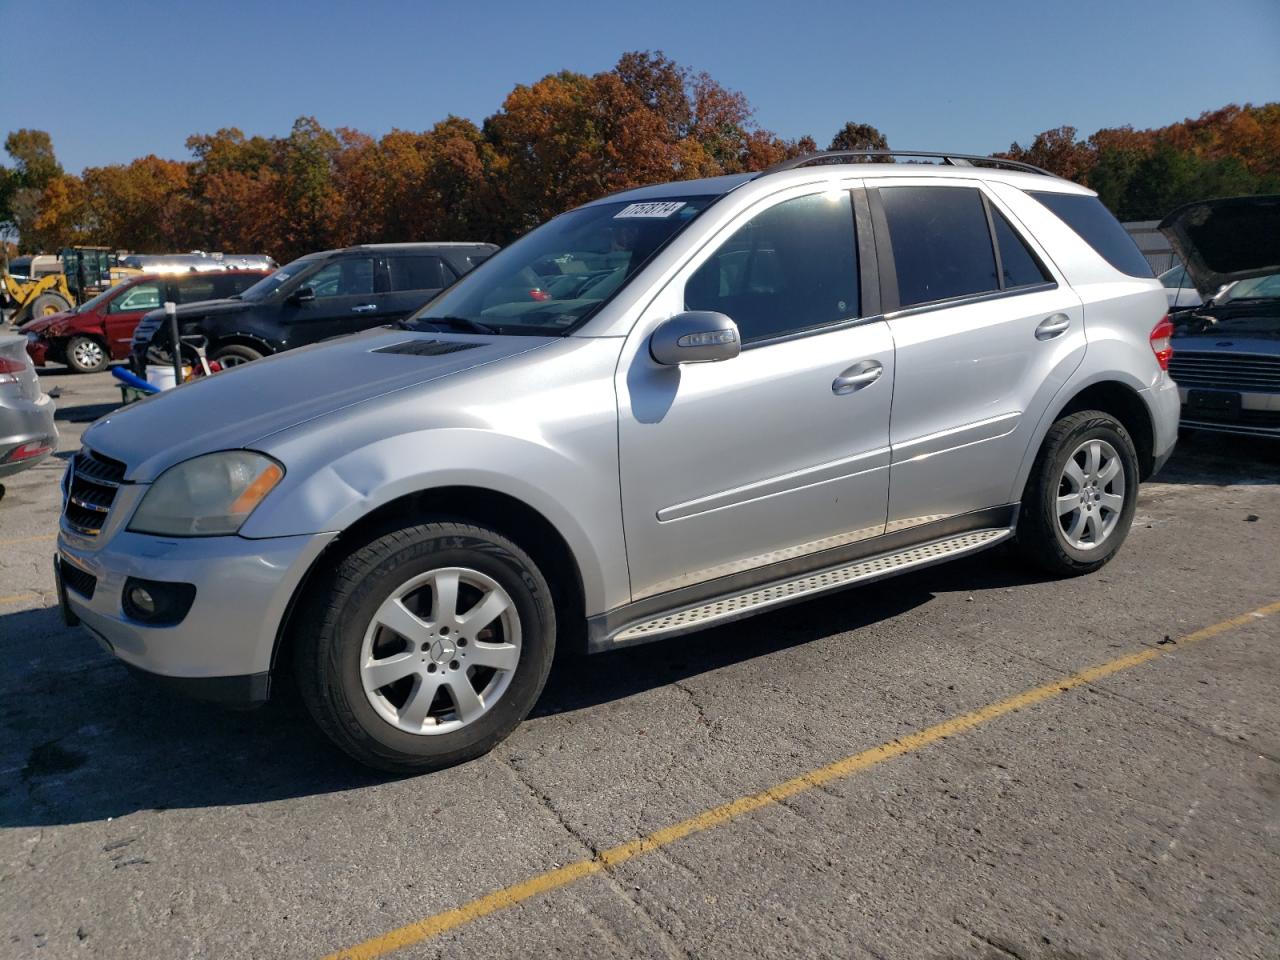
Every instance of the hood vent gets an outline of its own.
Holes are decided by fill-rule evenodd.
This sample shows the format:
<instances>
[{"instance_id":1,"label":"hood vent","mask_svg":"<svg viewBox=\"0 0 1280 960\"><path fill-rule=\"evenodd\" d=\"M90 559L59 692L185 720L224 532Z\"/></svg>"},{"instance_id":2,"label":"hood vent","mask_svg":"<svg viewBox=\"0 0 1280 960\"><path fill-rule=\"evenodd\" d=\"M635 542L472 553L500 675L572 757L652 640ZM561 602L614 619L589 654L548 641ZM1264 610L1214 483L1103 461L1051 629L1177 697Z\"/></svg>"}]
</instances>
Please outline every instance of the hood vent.
<instances>
[{"instance_id":1,"label":"hood vent","mask_svg":"<svg viewBox=\"0 0 1280 960\"><path fill-rule=\"evenodd\" d=\"M482 344L471 342L445 341L436 340L412 340L376 349L372 352L412 355L419 356L440 356L474 348Z\"/></svg>"}]
</instances>

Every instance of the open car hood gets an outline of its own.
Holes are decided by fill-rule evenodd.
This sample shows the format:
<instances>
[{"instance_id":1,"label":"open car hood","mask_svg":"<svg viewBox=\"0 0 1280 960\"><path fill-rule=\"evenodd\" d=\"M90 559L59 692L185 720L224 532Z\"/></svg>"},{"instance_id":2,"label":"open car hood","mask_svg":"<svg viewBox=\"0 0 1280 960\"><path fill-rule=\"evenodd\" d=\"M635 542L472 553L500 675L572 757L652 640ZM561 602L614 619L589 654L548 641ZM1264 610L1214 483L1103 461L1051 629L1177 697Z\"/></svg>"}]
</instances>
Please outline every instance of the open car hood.
<instances>
[{"instance_id":1,"label":"open car hood","mask_svg":"<svg viewBox=\"0 0 1280 960\"><path fill-rule=\"evenodd\" d=\"M1280 273L1280 195L1263 195L1198 201L1177 208L1162 220L1159 227L1185 265L1199 293L1206 299L1214 294L1225 284L1254 277Z\"/></svg>"}]
</instances>

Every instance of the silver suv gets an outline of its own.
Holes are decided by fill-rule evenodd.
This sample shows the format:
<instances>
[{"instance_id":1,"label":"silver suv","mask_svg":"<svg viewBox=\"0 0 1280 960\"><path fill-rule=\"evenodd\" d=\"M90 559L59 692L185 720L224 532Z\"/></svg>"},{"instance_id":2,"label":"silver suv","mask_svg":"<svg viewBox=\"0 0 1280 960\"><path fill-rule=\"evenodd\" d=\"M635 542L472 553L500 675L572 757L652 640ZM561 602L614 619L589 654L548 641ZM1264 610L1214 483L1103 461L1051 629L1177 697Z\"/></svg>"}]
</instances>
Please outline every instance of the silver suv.
<instances>
[{"instance_id":1,"label":"silver suv","mask_svg":"<svg viewBox=\"0 0 1280 960\"><path fill-rule=\"evenodd\" d=\"M364 763L398 772L432 769L480 755L505 737L535 705L559 643L598 652L680 634L1013 541L1028 559L1061 576L1095 571L1119 549L1132 521L1139 482L1160 468L1174 446L1180 401L1166 370L1170 354L1165 293L1132 242L1090 191L1022 165L945 156L939 164L860 163L839 153L803 158L760 173L651 186L604 198L557 217L499 253L403 322L273 357L136 404L93 425L67 473L58 562L65 609L126 664L207 697L258 702L291 673L317 723L337 745Z\"/></svg>"}]
</instances>

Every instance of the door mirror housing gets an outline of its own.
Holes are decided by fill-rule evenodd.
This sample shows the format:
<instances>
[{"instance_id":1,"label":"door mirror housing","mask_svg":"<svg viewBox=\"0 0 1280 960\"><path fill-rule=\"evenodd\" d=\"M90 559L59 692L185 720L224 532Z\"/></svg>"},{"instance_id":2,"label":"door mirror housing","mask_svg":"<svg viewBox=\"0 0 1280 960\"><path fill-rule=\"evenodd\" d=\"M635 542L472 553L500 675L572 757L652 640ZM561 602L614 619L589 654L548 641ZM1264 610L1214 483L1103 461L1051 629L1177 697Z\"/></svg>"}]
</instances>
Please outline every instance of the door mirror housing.
<instances>
[{"instance_id":1,"label":"door mirror housing","mask_svg":"<svg viewBox=\"0 0 1280 960\"><path fill-rule=\"evenodd\" d=\"M740 353L741 345L738 329L734 321L726 315L711 311L687 311L669 318L654 331L650 339L650 354L658 364L673 366L688 363L720 361L734 358Z\"/></svg>"},{"instance_id":2,"label":"door mirror housing","mask_svg":"<svg viewBox=\"0 0 1280 960\"><path fill-rule=\"evenodd\" d=\"M315 294L313 289L309 286L301 286L288 297L288 302L292 304L300 304L310 302L315 299Z\"/></svg>"}]
</instances>

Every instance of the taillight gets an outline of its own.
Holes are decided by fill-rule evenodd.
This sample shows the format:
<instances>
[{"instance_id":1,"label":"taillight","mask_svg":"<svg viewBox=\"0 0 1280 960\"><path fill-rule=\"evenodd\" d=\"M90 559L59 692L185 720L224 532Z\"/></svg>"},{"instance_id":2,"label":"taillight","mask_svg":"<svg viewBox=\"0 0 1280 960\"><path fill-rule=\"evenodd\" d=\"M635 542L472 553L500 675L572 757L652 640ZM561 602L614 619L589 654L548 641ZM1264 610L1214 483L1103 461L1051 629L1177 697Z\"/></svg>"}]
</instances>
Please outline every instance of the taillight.
<instances>
[{"instance_id":1,"label":"taillight","mask_svg":"<svg viewBox=\"0 0 1280 960\"><path fill-rule=\"evenodd\" d=\"M534 288L529 291L529 295L532 300L539 301L547 301L551 299L551 295L539 288Z\"/></svg>"},{"instance_id":2,"label":"taillight","mask_svg":"<svg viewBox=\"0 0 1280 960\"><path fill-rule=\"evenodd\" d=\"M17 374L27 369L28 365L25 360L8 358L0 356L0 385L17 382Z\"/></svg>"},{"instance_id":3,"label":"taillight","mask_svg":"<svg viewBox=\"0 0 1280 960\"><path fill-rule=\"evenodd\" d=\"M50 453L54 449L50 438L39 438L41 439L22 444L10 451L3 459L3 463L12 463L37 457Z\"/></svg>"},{"instance_id":4,"label":"taillight","mask_svg":"<svg viewBox=\"0 0 1280 960\"><path fill-rule=\"evenodd\" d=\"M1161 369L1167 371L1174 352L1171 341L1175 329L1167 314L1152 330L1149 337L1151 347Z\"/></svg>"}]
</instances>

